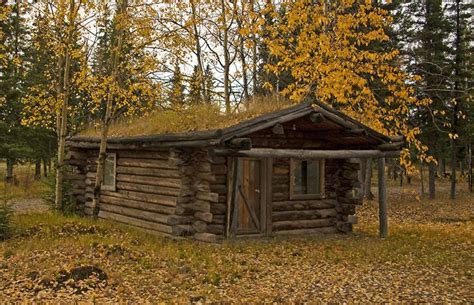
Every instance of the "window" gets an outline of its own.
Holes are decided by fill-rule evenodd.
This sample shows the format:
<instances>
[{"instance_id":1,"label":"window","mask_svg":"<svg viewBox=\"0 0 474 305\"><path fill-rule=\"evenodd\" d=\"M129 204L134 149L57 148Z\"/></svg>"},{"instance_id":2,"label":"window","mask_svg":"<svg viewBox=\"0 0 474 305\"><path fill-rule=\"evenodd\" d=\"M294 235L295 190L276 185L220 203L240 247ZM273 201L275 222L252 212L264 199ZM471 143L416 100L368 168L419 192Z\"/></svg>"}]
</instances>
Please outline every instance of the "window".
<instances>
[{"instance_id":1,"label":"window","mask_svg":"<svg viewBox=\"0 0 474 305\"><path fill-rule=\"evenodd\" d=\"M318 160L291 159L290 166L290 199L311 199L322 198L324 195L324 160Z\"/></svg>"},{"instance_id":2,"label":"window","mask_svg":"<svg viewBox=\"0 0 474 305\"><path fill-rule=\"evenodd\" d=\"M110 154L106 154L106 158L104 164L104 173L102 185L102 189L104 190L115 191L116 189L116 154L114 153L108 153Z\"/></svg>"}]
</instances>

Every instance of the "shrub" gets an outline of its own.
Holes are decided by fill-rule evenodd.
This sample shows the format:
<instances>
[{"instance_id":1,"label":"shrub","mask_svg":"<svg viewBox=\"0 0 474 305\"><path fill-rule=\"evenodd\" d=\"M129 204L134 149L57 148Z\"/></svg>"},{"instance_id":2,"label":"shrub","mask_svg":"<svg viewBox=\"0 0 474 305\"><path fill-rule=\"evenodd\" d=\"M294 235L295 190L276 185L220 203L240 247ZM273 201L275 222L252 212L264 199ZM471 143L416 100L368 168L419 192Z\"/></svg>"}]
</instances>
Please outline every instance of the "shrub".
<instances>
[{"instance_id":1,"label":"shrub","mask_svg":"<svg viewBox=\"0 0 474 305\"><path fill-rule=\"evenodd\" d=\"M0 203L0 240L3 240L7 238L10 232L10 227L11 217L13 213L13 211L12 206L5 202L2 203Z\"/></svg>"}]
</instances>

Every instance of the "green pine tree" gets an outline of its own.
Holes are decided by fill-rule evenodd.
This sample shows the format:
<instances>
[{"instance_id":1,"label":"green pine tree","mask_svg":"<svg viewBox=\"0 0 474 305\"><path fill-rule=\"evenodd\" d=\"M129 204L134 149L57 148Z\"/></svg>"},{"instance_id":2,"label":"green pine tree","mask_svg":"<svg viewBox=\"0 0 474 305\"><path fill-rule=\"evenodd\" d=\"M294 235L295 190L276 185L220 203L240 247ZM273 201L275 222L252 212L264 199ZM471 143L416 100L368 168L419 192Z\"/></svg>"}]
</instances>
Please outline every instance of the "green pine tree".
<instances>
[{"instance_id":1,"label":"green pine tree","mask_svg":"<svg viewBox=\"0 0 474 305\"><path fill-rule=\"evenodd\" d=\"M179 65L175 63L173 74L171 80L171 86L168 97L170 105L173 109L182 109L185 105L185 87L182 74Z\"/></svg>"}]
</instances>

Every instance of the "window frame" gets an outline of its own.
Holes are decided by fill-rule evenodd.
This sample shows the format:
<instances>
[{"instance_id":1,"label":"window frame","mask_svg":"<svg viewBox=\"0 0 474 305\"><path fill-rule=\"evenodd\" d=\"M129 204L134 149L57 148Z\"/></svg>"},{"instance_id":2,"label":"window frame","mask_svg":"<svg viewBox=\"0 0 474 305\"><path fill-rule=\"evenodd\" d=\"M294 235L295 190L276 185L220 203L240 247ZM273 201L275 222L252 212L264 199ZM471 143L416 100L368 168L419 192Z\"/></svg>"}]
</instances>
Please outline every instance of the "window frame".
<instances>
[{"instance_id":1,"label":"window frame","mask_svg":"<svg viewBox=\"0 0 474 305\"><path fill-rule=\"evenodd\" d=\"M326 197L325 192L325 159L312 159L290 158L290 170L289 177L290 175L289 188L289 196L290 200L295 200L316 199L322 199ZM300 162L303 161L319 161L320 191L321 192L312 194L299 194L295 193L295 178L294 171L296 167L296 162Z\"/></svg>"},{"instance_id":2,"label":"window frame","mask_svg":"<svg viewBox=\"0 0 474 305\"><path fill-rule=\"evenodd\" d=\"M106 153L106 158L104 161L104 166L102 182L101 187L102 190L111 191L116 191L116 180L117 158L117 154L115 153ZM113 185L106 185L104 184L105 180L105 176L106 172L105 168L106 164L106 160L109 156L113 156L114 161L113 164Z\"/></svg>"}]
</instances>

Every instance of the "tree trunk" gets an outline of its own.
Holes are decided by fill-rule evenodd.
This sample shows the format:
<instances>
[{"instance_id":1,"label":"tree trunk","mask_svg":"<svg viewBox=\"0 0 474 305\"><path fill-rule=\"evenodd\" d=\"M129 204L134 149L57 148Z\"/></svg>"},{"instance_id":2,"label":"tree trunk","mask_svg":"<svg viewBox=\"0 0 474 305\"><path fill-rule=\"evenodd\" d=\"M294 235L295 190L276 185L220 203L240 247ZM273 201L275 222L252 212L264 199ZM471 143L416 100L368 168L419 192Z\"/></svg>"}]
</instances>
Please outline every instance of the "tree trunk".
<instances>
[{"instance_id":1,"label":"tree trunk","mask_svg":"<svg viewBox=\"0 0 474 305\"><path fill-rule=\"evenodd\" d=\"M105 116L101 130L101 137L98 160L97 161L97 167L95 183L93 192L92 211L92 216L97 217L99 213L100 194L104 171L104 167L106 156L107 140L109 128L115 111L113 108L114 92L109 92L107 97L106 110ZM118 70L123 38L123 25L120 25L117 35L117 41L113 52L111 75L113 83L117 83ZM120 15L125 18L127 8L128 4L127 0L123 0L118 3L118 10Z\"/></svg>"},{"instance_id":2,"label":"tree trunk","mask_svg":"<svg viewBox=\"0 0 474 305\"><path fill-rule=\"evenodd\" d=\"M228 42L228 34L229 29L227 24L226 7L225 1L221 0L221 15L223 35L223 42L224 64L224 78L223 82L224 90L224 100L225 104L226 114L231 114L230 95L230 86L229 82L230 64L230 58Z\"/></svg>"},{"instance_id":3,"label":"tree trunk","mask_svg":"<svg viewBox=\"0 0 474 305\"><path fill-rule=\"evenodd\" d=\"M420 180L420 196L424 196L425 189L424 188L424 175L423 170L424 170L423 166L423 162L420 157L419 162Z\"/></svg>"},{"instance_id":4,"label":"tree trunk","mask_svg":"<svg viewBox=\"0 0 474 305\"><path fill-rule=\"evenodd\" d=\"M35 180L39 180L41 177L41 159L37 159L35 163Z\"/></svg>"},{"instance_id":5,"label":"tree trunk","mask_svg":"<svg viewBox=\"0 0 474 305\"><path fill-rule=\"evenodd\" d=\"M199 74L199 79L201 86L201 90L202 90L201 94L204 101L208 101L210 100L207 95L206 87L206 83L204 75L204 67L202 57L202 53L199 34L198 28L197 26L198 20L197 16L195 0L191 0L190 2L192 13L193 30L193 34L196 51L196 55L198 64Z\"/></svg>"},{"instance_id":6,"label":"tree trunk","mask_svg":"<svg viewBox=\"0 0 474 305\"><path fill-rule=\"evenodd\" d=\"M251 38L252 40L252 81L253 95L255 95L257 87L257 64L258 60L257 47L257 40L255 31L253 29ZM250 10L252 17L252 26L254 26L255 20L254 21L255 5L254 0L250 0Z\"/></svg>"},{"instance_id":7,"label":"tree trunk","mask_svg":"<svg viewBox=\"0 0 474 305\"><path fill-rule=\"evenodd\" d=\"M375 197L372 192L371 184L372 180L372 159L370 158L369 157L366 161L366 165L365 184L365 188L364 186L365 192L365 198L368 200L373 200Z\"/></svg>"},{"instance_id":8,"label":"tree trunk","mask_svg":"<svg viewBox=\"0 0 474 305\"><path fill-rule=\"evenodd\" d=\"M446 161L444 157L442 156L440 156L439 159L439 173L440 171L439 175L442 177L445 177L446 175Z\"/></svg>"},{"instance_id":9,"label":"tree trunk","mask_svg":"<svg viewBox=\"0 0 474 305\"><path fill-rule=\"evenodd\" d=\"M47 168L48 163L47 159L43 159L42 162L43 160L43 176L46 177L48 176L48 166Z\"/></svg>"},{"instance_id":10,"label":"tree trunk","mask_svg":"<svg viewBox=\"0 0 474 305\"><path fill-rule=\"evenodd\" d=\"M455 54L454 77L455 75L454 84L454 91L455 95L454 102L455 100L451 123L452 127L451 148L451 164L452 168L451 179L451 187L450 198L455 200L456 196L456 175L457 153L457 142L456 137L458 133L458 121L457 117L461 101L459 97L460 82L461 70L461 41L462 37L460 19L460 6L461 0L456 0L456 29L455 48L456 54Z\"/></svg>"},{"instance_id":11,"label":"tree trunk","mask_svg":"<svg viewBox=\"0 0 474 305\"><path fill-rule=\"evenodd\" d=\"M13 175L14 167L14 160L10 159L7 159L6 162L6 173L5 182L11 184L13 183L14 179Z\"/></svg>"},{"instance_id":12,"label":"tree trunk","mask_svg":"<svg viewBox=\"0 0 474 305\"><path fill-rule=\"evenodd\" d=\"M436 166L434 162L430 162L428 166L429 166L429 199L435 199L435 192L436 194L435 185L435 176Z\"/></svg>"},{"instance_id":13,"label":"tree trunk","mask_svg":"<svg viewBox=\"0 0 474 305\"><path fill-rule=\"evenodd\" d=\"M62 103L60 113L58 113L57 122L58 126L57 133L59 138L58 141L57 163L55 193L55 207L58 211L62 209L63 194L62 190L63 184L64 167L65 147L65 142L67 134L68 115L70 88L70 79L71 57L69 48L73 45L74 33L77 26L76 20L79 9L76 9L74 0L69 0L68 16L66 22L66 39L64 49L64 66L62 87L60 84L63 60L62 56L59 56L58 61L58 83L57 92L58 98L62 98ZM63 19L58 26L63 27Z\"/></svg>"},{"instance_id":14,"label":"tree trunk","mask_svg":"<svg viewBox=\"0 0 474 305\"><path fill-rule=\"evenodd\" d=\"M249 109L249 104L250 100L249 95L248 81L247 76L247 66L245 52L244 41L244 37L240 34L239 50L242 67L243 86L244 96L244 102L246 106L246 109ZM241 25L238 27L241 28Z\"/></svg>"},{"instance_id":15,"label":"tree trunk","mask_svg":"<svg viewBox=\"0 0 474 305\"><path fill-rule=\"evenodd\" d=\"M70 63L71 59L68 51L66 51L64 69L64 80L63 85L64 91L63 102L61 110L60 119L60 128L58 131L59 137L57 166L56 175L55 198L55 207L58 211L62 209L63 194L62 190L64 169L65 144L67 133L68 110L69 96L69 79Z\"/></svg>"}]
</instances>

